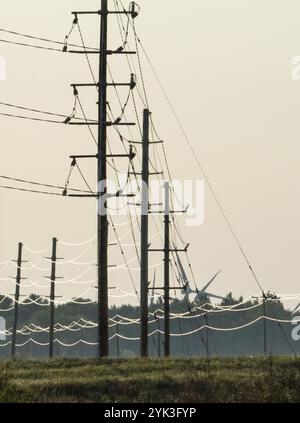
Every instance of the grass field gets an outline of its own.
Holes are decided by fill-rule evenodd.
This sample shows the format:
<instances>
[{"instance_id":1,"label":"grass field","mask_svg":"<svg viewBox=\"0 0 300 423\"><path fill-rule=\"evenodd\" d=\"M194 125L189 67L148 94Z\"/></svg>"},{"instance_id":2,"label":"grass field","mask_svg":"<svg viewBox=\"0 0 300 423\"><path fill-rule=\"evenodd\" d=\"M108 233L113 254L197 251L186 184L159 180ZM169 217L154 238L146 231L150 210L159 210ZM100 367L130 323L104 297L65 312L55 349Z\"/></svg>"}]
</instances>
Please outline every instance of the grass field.
<instances>
[{"instance_id":1,"label":"grass field","mask_svg":"<svg viewBox=\"0 0 300 423\"><path fill-rule=\"evenodd\" d=\"M204 359L136 360L72 360L68 359L41 362L35 361L12 361L0 362L0 402L68 402L72 403L97 402L111 403L122 402L136 403L167 402L177 403L192 402L196 403L207 402L300 402L300 360L288 358L266 358L220 359L215 358L208 360Z\"/></svg>"}]
</instances>

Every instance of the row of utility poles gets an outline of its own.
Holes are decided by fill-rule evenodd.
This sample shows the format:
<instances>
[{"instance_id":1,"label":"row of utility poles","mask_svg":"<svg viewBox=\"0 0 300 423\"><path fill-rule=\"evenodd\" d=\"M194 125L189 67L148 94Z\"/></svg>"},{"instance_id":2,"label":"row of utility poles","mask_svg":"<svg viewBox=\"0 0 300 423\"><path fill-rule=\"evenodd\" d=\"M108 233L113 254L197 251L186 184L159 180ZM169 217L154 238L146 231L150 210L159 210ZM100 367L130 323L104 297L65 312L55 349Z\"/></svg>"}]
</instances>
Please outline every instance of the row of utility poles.
<instances>
[{"instance_id":1,"label":"row of utility poles","mask_svg":"<svg viewBox=\"0 0 300 423\"><path fill-rule=\"evenodd\" d=\"M55 301L58 297L55 291L55 283L58 278L56 274L56 270L57 260L63 259L57 257L57 238L52 238L52 256L47 258L51 260L50 292L49 301L49 358L54 358L54 345L55 341L54 337L55 321ZM22 264L28 262L22 259L23 251L23 243L18 243L18 255L17 260L13 260L16 264L17 270L17 274L15 278L16 282L16 287L14 295L14 301L13 322L11 344L11 357L14 358L16 354L16 347L18 328L19 312L20 298L26 295L21 295L20 291L21 285L21 281L25 279L22 275ZM164 300L164 335L163 340L161 334L160 317L154 315L157 322L157 342L158 356L161 357L161 344L164 348L164 354L167 358L170 353L170 345L169 341L170 337L169 328L170 328L169 321L170 321L168 288L174 290L167 284L162 288L154 286L151 289L153 293L157 289L165 291ZM168 229L169 225L168 219L165 219L165 249L161 250L151 250L154 251L164 251L165 255L165 277L168 276L168 257L171 251L168 241L169 239ZM263 297L263 349L265 357L268 353L267 344L267 322L265 318L267 315L266 305L267 299L265 295ZM116 325L116 356L121 357L119 333L120 335L119 322ZM208 329L206 332L206 353L209 357L208 340ZM146 356L148 352L148 343L146 343L146 354L141 356ZM208 324L208 318L205 314L205 320L207 326ZM148 321L145 326L148 330ZM164 188L169 188L167 183ZM144 346L141 342L141 347ZM166 192L166 199L168 195ZM260 297L254 297L258 299Z\"/></svg>"},{"instance_id":2,"label":"row of utility poles","mask_svg":"<svg viewBox=\"0 0 300 423\"><path fill-rule=\"evenodd\" d=\"M57 297L55 291L55 284L56 280L61 278L56 276L56 268L57 260L61 259L63 258L57 258L56 254L57 250L57 239L53 237L52 242L52 256L47 258L51 261L51 268L50 285L49 308L49 358L53 358L54 354L54 339L55 317L55 301ZM27 279L22 277L22 264L26 262L22 259L23 251L23 243L18 243L18 257L16 261L17 272L16 279L16 287L14 297L14 305L13 322L11 342L11 357L14 358L16 354L16 345L18 329L19 311L20 299L23 295L20 294L21 282L22 280Z\"/></svg>"},{"instance_id":3,"label":"row of utility poles","mask_svg":"<svg viewBox=\"0 0 300 423\"><path fill-rule=\"evenodd\" d=\"M115 127L119 125L135 125L131 123L123 123L120 118L113 122L107 121L108 112L107 89L111 86L117 87L128 86L133 90L135 86L132 74L130 83L109 83L107 77L107 66L108 56L115 54L137 54L133 51L128 51L121 48L114 50L108 50L108 15L123 14L129 19L135 19L138 15L136 2L130 2L130 10L112 11L108 10L108 0L101 0L101 8L97 11L82 11L72 12L77 23L79 15L97 15L101 17L100 32L100 50L70 50L70 53L83 54L99 54L99 82L92 84L71 84L76 93L78 87L96 86L98 90L98 139L98 150L95 156L72 156L73 161L82 158L96 158L97 162L98 176L97 180L98 188L95 196L98 201L97 219L98 251L98 334L99 356L104 357L109 356L108 291L108 232L107 195L115 195L107 192L107 159L113 157L128 157L131 161L134 157L129 151L128 155L107 155L107 127ZM169 275L170 257L170 228L169 195L169 186L166 182L165 191L165 209L163 213L165 217L165 239L164 248L160 250L150 250L148 238L148 218L151 207L149 203L149 136L150 114L149 109L145 109L143 115L143 134L142 147L143 162L141 175L143 184L142 189L141 220L141 265L140 288L140 301L141 337L140 352L142 357L148 357L148 309L149 293L148 260L149 251L162 251L164 255L164 287L159 289L164 289L165 325L165 356L170 356L170 299L169 295L170 287ZM71 125L93 125L95 122L70 122Z\"/></svg>"},{"instance_id":4,"label":"row of utility poles","mask_svg":"<svg viewBox=\"0 0 300 423\"><path fill-rule=\"evenodd\" d=\"M159 143L162 141L156 141L150 142L149 138L150 116L150 111L145 108L143 116L143 130L142 153L142 183L141 220L141 247L140 298L140 353L141 357L147 357L149 349L148 325L149 305L149 290L162 290L164 293L164 353L165 357L170 357L170 290L178 289L182 290L182 287L174 286L170 288L170 252L177 252L186 251L186 249L182 250L171 248L170 237L170 215L177 212L170 209L170 186L169 182L165 182L164 187L164 206L162 211L153 211L149 199L149 145L152 143ZM149 216L151 214L164 214L164 246L160 249L153 249L149 248L149 238L148 236ZM149 257L149 252L160 252L164 254L164 283L162 287L150 287L148 269ZM158 173L150 173L155 175Z\"/></svg>"},{"instance_id":5,"label":"row of utility poles","mask_svg":"<svg viewBox=\"0 0 300 423\"><path fill-rule=\"evenodd\" d=\"M98 122L90 121L85 122L71 121L69 125L97 125L98 131L98 143L96 155L70 156L75 164L77 159L97 159L97 192L86 195L65 194L70 197L94 197L98 200L97 221L98 306L98 335L99 357L105 357L109 355L108 279L108 232L107 195L123 196L119 192L115 194L107 193L107 158L124 157L133 160L132 147L131 145L128 154L107 155L107 128L123 125L134 125L134 123L123 123L120 118L115 121L107 121L108 111L108 101L107 88L112 87L122 87L127 86L131 89L135 88L134 74L128 83L122 83L108 82L107 73L107 67L108 57L116 54L137 54L132 51L127 51L122 48L115 50L108 50L108 15L113 14L121 14L126 15L128 19L137 17L136 4L131 1L129 11L108 11L108 0L101 0L101 9L97 11L84 11L72 12L77 24L79 15L97 15L101 17L100 32L100 45L99 50L70 50L69 53L89 55L87 54L99 55L99 83L84 83L72 84L73 89L76 94L79 87L96 87L98 91ZM149 201L149 147L151 143L149 139L150 115L149 109L145 109L143 115L142 160L142 172L141 231L141 258L140 281L140 357L147 357L149 352L148 320L149 312L149 276L148 272L149 252L158 252L164 254L164 277L163 286L155 287L155 290L162 290L164 294L164 354L167 358L170 354L170 290L182 289L182 287L170 286L170 253L186 252L187 248L181 250L171 247L170 238L171 215L180 211L170 210L170 186L168 181L164 186L164 205L163 210L156 212L152 211ZM53 238L53 244L51 262L51 275L49 345L49 357L52 358L54 353L55 289L57 255L56 257L57 239ZM164 215L164 246L159 249L151 249L149 245L149 213L156 213ZM20 295L22 256L22 243L20 243L18 252L14 316L11 351L11 356L15 357ZM266 353L266 321L264 327L264 349ZM264 303L264 316L265 314L265 301ZM119 342L117 348L119 352Z\"/></svg>"},{"instance_id":6,"label":"row of utility poles","mask_svg":"<svg viewBox=\"0 0 300 423\"><path fill-rule=\"evenodd\" d=\"M98 91L98 122L88 122L69 121L68 125L98 125L98 138L97 155L72 155L72 166L80 159L97 159L97 192L85 195L70 194L66 191L64 195L71 197L94 197L98 200L97 222L98 303L98 334L99 356L104 357L109 356L108 281L108 232L107 195L113 196L115 195L107 192L107 158L125 157L132 161L134 157L131 144L128 154L107 154L107 128L123 125L134 125L134 123L123 123L120 118L113 122L107 120L108 113L107 88L129 86L131 90L135 88L135 80L132 74L129 83L123 83L107 82L107 68L108 56L116 54L137 54L133 51L127 51L122 48L115 50L109 50L107 45L108 37L108 15L113 14L123 14L133 19L138 16L136 3L131 2L128 11L108 11L108 0L101 0L101 9L97 11L82 11L72 12L76 24L80 15L97 15L101 17L99 50L70 50L69 53L80 54L99 54L99 83L84 83L72 84L74 95L78 95L78 88L85 87L96 87ZM148 271L148 255L150 251L162 252L164 256L164 286L155 288L164 291L164 350L166 358L170 355L170 253L174 251L178 252L183 250L170 249L170 214L176 211L170 211L170 190L169 183L165 183L165 209L159 212L164 215L165 238L163 249L149 250L148 231L148 221L149 213L154 213L149 202L149 148L150 143L149 138L150 114L149 109L145 109L143 115L143 131L142 148L143 162L141 175L143 183L142 190L141 219L141 256L140 297L141 341L140 352L142 357L148 357L149 276ZM53 251L51 259L51 276L50 311L49 356L53 358L55 295L56 264L56 252L57 240L53 238ZM16 283L16 290L14 312L14 321L11 354L15 355L20 290L22 255L22 244L20 243L19 248ZM171 289L182 289L175 286ZM119 192L115 196L123 196Z\"/></svg>"}]
</instances>

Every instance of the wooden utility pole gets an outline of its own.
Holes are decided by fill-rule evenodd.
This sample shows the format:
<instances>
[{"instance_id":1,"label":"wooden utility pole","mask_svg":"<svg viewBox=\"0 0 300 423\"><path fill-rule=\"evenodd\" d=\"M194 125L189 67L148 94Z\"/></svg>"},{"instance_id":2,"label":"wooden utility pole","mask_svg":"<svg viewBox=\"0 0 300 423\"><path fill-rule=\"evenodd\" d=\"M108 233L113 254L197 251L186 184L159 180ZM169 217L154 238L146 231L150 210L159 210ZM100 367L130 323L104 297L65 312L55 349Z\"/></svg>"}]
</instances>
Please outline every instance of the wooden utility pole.
<instances>
[{"instance_id":1,"label":"wooden utility pole","mask_svg":"<svg viewBox=\"0 0 300 423\"><path fill-rule=\"evenodd\" d=\"M161 340L160 323L160 318L155 312L154 315L157 325L157 347L158 357L161 358Z\"/></svg>"},{"instance_id":2,"label":"wooden utility pole","mask_svg":"<svg viewBox=\"0 0 300 423\"><path fill-rule=\"evenodd\" d=\"M96 125L98 128L98 146L96 155L86 155L70 156L75 164L77 159L87 159L92 158L97 160L97 178L98 188L96 193L86 194L82 195L76 194L68 194L66 189L63 194L72 197L81 197L83 198L94 197L98 199L97 215L97 255L98 277L98 352L100 357L105 357L109 355L109 336L108 313L108 229L107 204L107 159L115 157L125 157L131 160L134 158L135 154L130 150L129 154L107 154L107 127L115 127L120 125L127 126L135 125L135 123L121 122L121 118L113 122L107 120L107 87L129 86L131 90L136 87L135 76L131 74L131 79L129 83L116 83L107 81L107 59L108 55L122 54L136 54L136 52L126 51L123 48L115 50L107 50L108 30L108 14L131 15L132 19L137 18L136 4L132 2L129 11L108 11L108 0L101 0L101 10L95 11L77 11L72 13L75 17L74 24L78 24L78 15L101 15L100 38L100 50L82 49L84 50L69 50L69 53L82 54L86 55L95 54L99 54L99 82L89 83L72 84L75 96L78 96L78 87L97 87L98 91L98 121L74 122L68 121L68 125L85 125L89 126Z\"/></svg>"},{"instance_id":3,"label":"wooden utility pole","mask_svg":"<svg viewBox=\"0 0 300 423\"><path fill-rule=\"evenodd\" d=\"M54 321L55 315L54 317L55 311L55 293L56 271L56 262L57 256L56 258L57 246L57 239L53 237L52 244L52 248L51 267L50 298L50 314L49 337L49 358L52 359L54 355Z\"/></svg>"},{"instance_id":4,"label":"wooden utility pole","mask_svg":"<svg viewBox=\"0 0 300 423\"><path fill-rule=\"evenodd\" d=\"M206 355L208 359L210 355L209 344L209 334L208 323L209 325L208 318L208 313L205 313L204 317L205 321L206 328L205 333L205 343Z\"/></svg>"},{"instance_id":5,"label":"wooden utility pole","mask_svg":"<svg viewBox=\"0 0 300 423\"><path fill-rule=\"evenodd\" d=\"M157 213L163 213L164 217L164 249L150 249L147 251L156 252L164 252L164 287L156 287L152 290L164 290L164 356L169 358L170 354L170 290L182 290L182 287L174 286L170 287L170 252L186 252L189 246L189 244L183 249L171 248L170 243L170 226L171 222L170 218L171 214L180 213L185 213L187 210L178 211L170 210L170 183L165 181L164 188L164 210Z\"/></svg>"},{"instance_id":6,"label":"wooden utility pole","mask_svg":"<svg viewBox=\"0 0 300 423\"><path fill-rule=\"evenodd\" d=\"M98 111L98 181L98 192L100 196L98 204L98 308L99 329L98 334L99 353L100 357L105 357L109 355L109 340L108 317L108 225L106 204L105 197L107 193L107 160L106 156L107 146L107 57L107 41L108 19L108 0L101 0L100 56L99 67L99 88Z\"/></svg>"},{"instance_id":7,"label":"wooden utility pole","mask_svg":"<svg viewBox=\"0 0 300 423\"><path fill-rule=\"evenodd\" d=\"M265 294L263 294L263 327L264 345L264 356L268 355L267 354L267 328L266 323L267 325L266 316L266 299L267 301Z\"/></svg>"},{"instance_id":8,"label":"wooden utility pole","mask_svg":"<svg viewBox=\"0 0 300 423\"><path fill-rule=\"evenodd\" d=\"M13 328L12 333L11 354L11 358L15 358L16 348L16 340L17 336L18 318L19 308L20 292L21 276L22 256L23 244L19 242L18 247L17 272L16 281L15 299L14 302L14 313Z\"/></svg>"},{"instance_id":9,"label":"wooden utility pole","mask_svg":"<svg viewBox=\"0 0 300 423\"><path fill-rule=\"evenodd\" d=\"M56 268L57 260L61 260L64 258L57 258L57 239L53 237L52 242L52 257L45 257L51 261L51 276L46 278L50 279L49 314L49 358L52 359L54 355L54 337L55 315L55 299L59 297L56 294L55 289L56 279L63 279L56 276Z\"/></svg>"},{"instance_id":10,"label":"wooden utility pole","mask_svg":"<svg viewBox=\"0 0 300 423\"><path fill-rule=\"evenodd\" d=\"M116 348L117 358L120 358L120 345L119 330L119 323L117 323L116 326Z\"/></svg>"},{"instance_id":11,"label":"wooden utility pole","mask_svg":"<svg viewBox=\"0 0 300 423\"><path fill-rule=\"evenodd\" d=\"M141 218L141 262L140 285L140 319L141 323L140 330L141 330L140 335L141 342L140 347L140 353L141 357L148 357L148 286L149 282L148 271L148 227L149 205L149 129L149 121L150 113L148 109L145 109L143 116L143 131L142 154L142 185Z\"/></svg>"},{"instance_id":12,"label":"wooden utility pole","mask_svg":"<svg viewBox=\"0 0 300 423\"><path fill-rule=\"evenodd\" d=\"M263 308L262 312L263 326L263 353L265 357L267 354L267 338L266 311L266 307L267 297L265 293L265 292L262 291L262 297L263 302L262 304ZM262 298L261 297L251 297L258 300Z\"/></svg>"},{"instance_id":13,"label":"wooden utility pole","mask_svg":"<svg viewBox=\"0 0 300 423\"><path fill-rule=\"evenodd\" d=\"M164 217L164 281L164 332L165 336L164 343L164 351L165 357L170 357L170 189L169 182L165 182L164 188L165 192Z\"/></svg>"}]
</instances>

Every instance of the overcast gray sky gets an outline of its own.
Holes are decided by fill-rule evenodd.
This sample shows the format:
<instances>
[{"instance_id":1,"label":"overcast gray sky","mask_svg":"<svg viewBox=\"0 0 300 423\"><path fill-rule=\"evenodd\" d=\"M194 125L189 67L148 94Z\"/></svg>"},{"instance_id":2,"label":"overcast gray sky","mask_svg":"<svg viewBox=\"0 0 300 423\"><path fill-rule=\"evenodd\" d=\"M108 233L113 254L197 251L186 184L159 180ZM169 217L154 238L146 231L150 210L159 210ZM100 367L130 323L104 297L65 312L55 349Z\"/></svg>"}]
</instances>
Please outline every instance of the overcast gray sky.
<instances>
[{"instance_id":1,"label":"overcast gray sky","mask_svg":"<svg viewBox=\"0 0 300 423\"><path fill-rule=\"evenodd\" d=\"M298 292L299 234L299 178L300 160L299 137L300 83L291 80L291 59L300 54L300 3L295 0L191 0L187 3L176 0L140 0L141 13L136 22L139 34L179 117L242 244L265 289L283 293ZM1 190L0 229L1 236L0 251L1 261L16 257L18 240L37 250L50 247L52 237L75 243L90 239L95 232L95 202L91 200L74 200ZM92 153L96 150L86 128L22 121L0 117L1 137L0 174L63 185L69 169L69 154ZM73 102L70 83L91 81L84 57L30 49L0 43L0 55L7 60L7 81L0 81L1 101L67 114L72 110ZM224 270L212 288L217 294L254 295L258 289L209 191L206 186L204 226L187 229L181 219L185 239L191 243L190 255L199 287L203 285L215 271ZM2 6L0 27L62 41L72 22L71 10L99 9L99 1L57 0L47 3L34 0L21 1L11 0ZM165 141L172 174L178 179L199 179L203 177L145 60L145 75L151 110L159 133ZM94 16L81 18L80 23L88 45L98 46L99 18ZM111 284L132 292L132 284L123 269L112 273ZM127 80L129 71L124 58L114 58L111 64L116 79ZM90 116L95 117L95 93L88 89L79 93ZM73 278L85 268L68 265L59 269L60 275ZM68 259L78 256L87 246L61 249L58 253ZM120 45L115 18L110 23L110 42L113 48ZM68 296L79 295L85 287L61 286L58 293ZM34 280L46 275L46 271L30 270L23 274ZM90 162L84 170L91 183L95 180L94 163ZM26 252L24 256L46 269L48 263ZM96 249L91 249L80 261L94 260ZM10 266L2 271L1 277L13 276L15 270ZM91 268L80 280L95 278L95 269ZM121 263L121 256L113 252L109 263ZM1 292L12 292L13 284L2 285ZM111 138L115 152L121 147L117 138ZM134 248L125 252L129 260L134 257ZM1 39L25 41L2 34ZM77 175L72 185L83 187ZM138 271L133 271L136 285L140 282ZM0 112L12 112L1 105ZM120 227L120 235L124 234L128 228ZM72 40L80 42L77 33ZM138 267L137 261L132 261L132 267ZM161 261L156 256L150 263ZM91 63L96 72L96 61ZM47 294L47 288L38 292Z\"/></svg>"}]
</instances>

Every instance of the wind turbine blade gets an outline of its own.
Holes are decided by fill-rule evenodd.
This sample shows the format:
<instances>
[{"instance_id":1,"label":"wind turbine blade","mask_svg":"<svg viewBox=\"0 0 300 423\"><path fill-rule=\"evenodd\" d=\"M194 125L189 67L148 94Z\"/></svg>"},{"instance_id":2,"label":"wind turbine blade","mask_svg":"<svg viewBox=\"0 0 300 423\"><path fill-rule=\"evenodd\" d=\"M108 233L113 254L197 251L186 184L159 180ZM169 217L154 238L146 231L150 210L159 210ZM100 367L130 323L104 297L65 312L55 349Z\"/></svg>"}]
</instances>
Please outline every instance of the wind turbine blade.
<instances>
[{"instance_id":1,"label":"wind turbine blade","mask_svg":"<svg viewBox=\"0 0 300 423\"><path fill-rule=\"evenodd\" d=\"M299 309L300 305L300 302L292 312L293 314Z\"/></svg>"},{"instance_id":2,"label":"wind turbine blade","mask_svg":"<svg viewBox=\"0 0 300 423\"><path fill-rule=\"evenodd\" d=\"M156 268L154 271L153 284L152 293L151 304L154 304L155 289L156 277Z\"/></svg>"},{"instance_id":3,"label":"wind turbine blade","mask_svg":"<svg viewBox=\"0 0 300 423\"><path fill-rule=\"evenodd\" d=\"M201 292L205 292L206 290L212 283L222 271L223 270L221 270L217 272L213 277L201 290Z\"/></svg>"},{"instance_id":4,"label":"wind turbine blade","mask_svg":"<svg viewBox=\"0 0 300 423\"><path fill-rule=\"evenodd\" d=\"M194 292L196 291L193 291L190 287L188 283L187 285L186 283L185 288L183 291L184 294L189 295Z\"/></svg>"},{"instance_id":5,"label":"wind turbine blade","mask_svg":"<svg viewBox=\"0 0 300 423\"><path fill-rule=\"evenodd\" d=\"M176 253L176 254L178 265L180 269L180 271L184 284L189 283L189 280L188 279L182 263L180 258L177 252Z\"/></svg>"}]
</instances>

